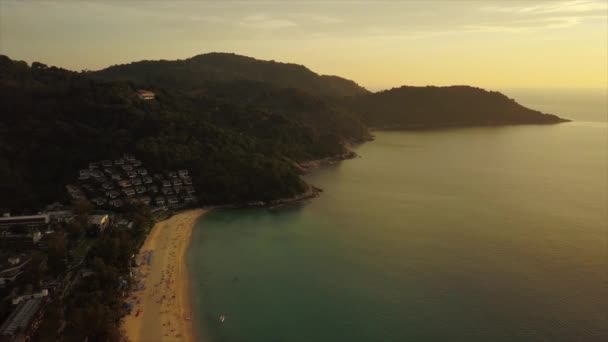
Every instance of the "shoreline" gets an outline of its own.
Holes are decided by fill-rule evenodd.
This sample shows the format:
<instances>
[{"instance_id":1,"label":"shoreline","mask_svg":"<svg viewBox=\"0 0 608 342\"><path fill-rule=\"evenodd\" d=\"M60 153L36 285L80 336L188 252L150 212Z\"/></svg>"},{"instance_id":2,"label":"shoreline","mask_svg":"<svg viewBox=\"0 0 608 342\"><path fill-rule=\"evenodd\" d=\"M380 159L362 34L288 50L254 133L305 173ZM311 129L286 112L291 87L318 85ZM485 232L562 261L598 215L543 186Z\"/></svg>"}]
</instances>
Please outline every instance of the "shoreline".
<instances>
[{"instance_id":1,"label":"shoreline","mask_svg":"<svg viewBox=\"0 0 608 342\"><path fill-rule=\"evenodd\" d=\"M165 220L156 223L141 247L137 259L139 266L134 271L133 277L134 281L133 289L126 301L133 306L131 313L125 316L121 323L122 330L129 341L199 341L201 337L193 323L194 310L191 299L190 275L188 270L186 257L190 242L193 228L199 218L211 210L201 208L178 213Z\"/></svg>"},{"instance_id":2,"label":"shoreline","mask_svg":"<svg viewBox=\"0 0 608 342\"><path fill-rule=\"evenodd\" d=\"M192 302L192 291L186 257L190 245L192 230L199 218L213 210L263 207L274 209L301 203L319 196L323 190L307 183L307 189L303 193L287 198L283 198L267 202L256 202L237 205L224 205L193 209L178 212L156 223L146 237L136 257L139 266L134 269L133 280L134 284L125 302L133 306L131 312L121 319L121 328L126 339L133 342L150 340L161 341L167 340L191 342L203 340L203 336L193 323L195 314ZM350 150L337 156L307 162L297 165L305 172L345 160L356 158L357 154ZM159 257L164 262L158 262Z\"/></svg>"},{"instance_id":3,"label":"shoreline","mask_svg":"<svg viewBox=\"0 0 608 342\"><path fill-rule=\"evenodd\" d=\"M563 123L574 122L571 119L559 118L559 120L542 122L502 122L488 123L466 124L443 124L439 125L425 124L398 124L379 126L370 126L369 128L370 132L380 132L385 131L389 132L400 131L408 132L423 131L439 131L453 129L482 128L488 127L493 128L497 127L520 126L535 125L533 126L544 125L555 125Z\"/></svg>"}]
</instances>

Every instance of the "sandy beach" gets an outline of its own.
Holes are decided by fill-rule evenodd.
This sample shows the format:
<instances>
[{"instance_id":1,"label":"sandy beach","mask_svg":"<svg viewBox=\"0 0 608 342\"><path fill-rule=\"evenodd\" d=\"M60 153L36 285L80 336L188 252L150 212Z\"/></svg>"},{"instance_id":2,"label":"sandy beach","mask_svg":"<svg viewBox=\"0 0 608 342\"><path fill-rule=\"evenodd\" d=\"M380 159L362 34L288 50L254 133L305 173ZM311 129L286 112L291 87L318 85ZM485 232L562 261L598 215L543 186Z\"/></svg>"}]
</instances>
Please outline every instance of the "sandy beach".
<instances>
[{"instance_id":1,"label":"sandy beach","mask_svg":"<svg viewBox=\"0 0 608 342\"><path fill-rule=\"evenodd\" d=\"M180 213L155 225L143 245L137 258L140 266L135 269L134 274L135 282L134 289L127 301L133 305L132 313L123 319L123 327L125 334L130 341L194 341L195 337L192 325L192 312L189 295L189 284L185 256L194 224L199 217L208 211L203 209L197 209Z\"/></svg>"}]
</instances>

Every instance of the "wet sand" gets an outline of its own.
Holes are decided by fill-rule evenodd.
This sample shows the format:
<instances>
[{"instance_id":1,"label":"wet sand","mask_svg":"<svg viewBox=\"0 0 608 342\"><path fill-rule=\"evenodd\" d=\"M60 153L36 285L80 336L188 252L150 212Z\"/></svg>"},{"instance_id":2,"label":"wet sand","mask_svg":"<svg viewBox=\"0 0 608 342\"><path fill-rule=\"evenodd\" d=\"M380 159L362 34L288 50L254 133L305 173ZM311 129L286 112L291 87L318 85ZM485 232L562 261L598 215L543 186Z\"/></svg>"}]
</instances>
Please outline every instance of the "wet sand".
<instances>
[{"instance_id":1,"label":"wet sand","mask_svg":"<svg viewBox=\"0 0 608 342\"><path fill-rule=\"evenodd\" d=\"M128 300L133 306L131 313L123 319L123 331L130 341L193 341L197 340L192 324L192 312L189 294L189 283L186 264L186 253L189 243L192 229L198 218L209 210L195 209L178 214L155 225L143 245L137 258L140 266L134 269L135 287Z\"/></svg>"}]
</instances>

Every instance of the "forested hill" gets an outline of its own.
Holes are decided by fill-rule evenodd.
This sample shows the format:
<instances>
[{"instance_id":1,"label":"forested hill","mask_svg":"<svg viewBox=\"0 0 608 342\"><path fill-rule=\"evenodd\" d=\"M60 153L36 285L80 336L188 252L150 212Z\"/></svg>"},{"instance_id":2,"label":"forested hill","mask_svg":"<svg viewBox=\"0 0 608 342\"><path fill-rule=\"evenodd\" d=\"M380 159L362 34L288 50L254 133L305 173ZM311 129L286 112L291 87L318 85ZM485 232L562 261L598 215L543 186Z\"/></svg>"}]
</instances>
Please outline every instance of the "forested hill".
<instances>
[{"instance_id":1,"label":"forested hill","mask_svg":"<svg viewBox=\"0 0 608 342\"><path fill-rule=\"evenodd\" d=\"M374 128L405 129L514 124L545 124L566 121L556 116L542 113L522 106L500 93L467 86L433 87L417 87L405 86L375 93L371 93L353 82L336 76L321 76L300 65L258 60L250 57L224 53L208 53L183 60L169 61L143 61L110 67L87 75L104 80L128 80L141 84L177 90L189 95L218 95L230 102L251 105L261 105L276 113L286 114L318 132L324 132L326 139L336 139L340 141L359 141L365 139L367 133L360 121Z\"/></svg>"},{"instance_id":2,"label":"forested hill","mask_svg":"<svg viewBox=\"0 0 608 342\"><path fill-rule=\"evenodd\" d=\"M510 124L549 124L569 121L550 114L545 114L535 110L529 109L500 93L467 86L433 87L435 86L421 87L404 86L399 88L359 96L348 101L348 105L352 111L359 113L365 123L372 127L380 129L402 129L433 128L459 126L501 125Z\"/></svg>"},{"instance_id":3,"label":"forested hill","mask_svg":"<svg viewBox=\"0 0 608 342\"><path fill-rule=\"evenodd\" d=\"M94 72L79 73L37 63L29 64L0 55L0 190L0 208L36 207L56 200L65 193L64 185L75 178L78 169L95 160L116 158L125 153L135 154L159 171L190 168L202 204L214 204L265 201L297 195L307 188L293 162L303 162L345 154L349 143L364 141L369 138L368 128L406 129L509 124L542 124L563 122L562 118L525 108L500 93L465 86L443 87L403 87L371 94L353 82L335 77L318 76L302 66L262 61L230 54L205 54L183 61L138 62ZM156 100L146 101L137 98L136 90L144 87L156 93Z\"/></svg>"},{"instance_id":4,"label":"forested hill","mask_svg":"<svg viewBox=\"0 0 608 342\"><path fill-rule=\"evenodd\" d=\"M283 116L259 110L244 110L240 107L205 99L192 100L160 89L154 89L157 95L156 100L144 101L136 97L134 84L126 82L103 82L92 80L81 74L37 63L28 66L25 62L13 61L5 56L0 56L0 190L0 208L35 208L65 197L65 184L74 180L79 169L96 160L117 158L126 152L135 154L157 170L189 168L202 203L238 203L287 197L301 193L306 188L290 159L308 159L330 155L335 152L316 136L314 132ZM222 118L230 117L248 120L238 128L214 123L219 112Z\"/></svg>"},{"instance_id":5,"label":"forested hill","mask_svg":"<svg viewBox=\"0 0 608 342\"><path fill-rule=\"evenodd\" d=\"M231 106L238 106L242 110L229 112L216 112L208 118L214 123L263 140L281 149L289 148L290 152L285 154L298 161L321 158L344 153L344 144L363 141L369 138L369 132L358 116L340 104L337 98L347 98L368 92L351 81L335 76L321 76L300 65L258 60L250 57L224 53L210 53L196 56L185 60L167 61L143 61L111 67L95 72L87 72L86 76L105 81L129 81L144 87L157 87L182 94L198 105L213 100ZM266 120L266 114L271 114L276 118L290 123L291 129L287 129L284 123ZM306 140L297 138L306 134Z\"/></svg>"},{"instance_id":6,"label":"forested hill","mask_svg":"<svg viewBox=\"0 0 608 342\"><path fill-rule=\"evenodd\" d=\"M254 81L267 83L282 88L292 88L302 90L314 95L326 97L334 97L353 96L367 93L368 91L354 82L337 76L321 76L301 65L271 61L265 61L239 55L226 53L209 53L195 56L190 59L170 61L165 60L153 61L140 61L127 64L112 66L89 74L104 80L131 80L141 84L145 84L187 91L198 90L205 87L210 83L241 81Z\"/></svg>"}]
</instances>

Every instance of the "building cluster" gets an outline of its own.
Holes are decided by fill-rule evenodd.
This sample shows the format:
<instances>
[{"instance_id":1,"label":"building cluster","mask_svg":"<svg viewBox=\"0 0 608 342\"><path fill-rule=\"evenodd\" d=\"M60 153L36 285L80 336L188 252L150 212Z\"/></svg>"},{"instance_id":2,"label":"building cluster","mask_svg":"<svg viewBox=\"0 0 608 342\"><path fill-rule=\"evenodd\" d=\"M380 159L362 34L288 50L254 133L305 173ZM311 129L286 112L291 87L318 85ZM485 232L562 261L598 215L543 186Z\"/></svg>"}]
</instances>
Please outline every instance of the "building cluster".
<instances>
[{"instance_id":1,"label":"building cluster","mask_svg":"<svg viewBox=\"0 0 608 342\"><path fill-rule=\"evenodd\" d=\"M32 251L46 248L44 236L42 232L46 231L50 222L50 216L46 214L30 215L13 217L6 213L0 217L0 293L4 294L9 291L14 283L27 272L27 268L31 260ZM0 340L8 340L17 334L27 332L39 311L45 296L49 294L47 290L36 293L27 293L10 299L10 314L4 321L0 321Z\"/></svg>"},{"instance_id":2,"label":"building cluster","mask_svg":"<svg viewBox=\"0 0 608 342\"><path fill-rule=\"evenodd\" d=\"M50 214L27 215L14 217L5 212L0 218L0 251L6 251L10 250L17 251L25 251L35 249L45 249L47 246L43 233L47 230L50 222ZM3 280L0 276L0 286L3 284ZM0 275L4 273L0 270Z\"/></svg>"},{"instance_id":3,"label":"building cluster","mask_svg":"<svg viewBox=\"0 0 608 342\"><path fill-rule=\"evenodd\" d=\"M44 298L42 297L34 297L28 300L22 301L20 302L8 318L0 326L0 337L8 339L18 334L25 335L26 332L31 329L32 322L38 313L40 308L43 303Z\"/></svg>"},{"instance_id":4,"label":"building cluster","mask_svg":"<svg viewBox=\"0 0 608 342\"><path fill-rule=\"evenodd\" d=\"M141 203L155 207L161 207L166 206L174 208L193 203L197 201L196 192L187 169L182 170L151 174L141 161L126 153L123 158L112 160L105 160L89 163L88 168L79 170L77 184L71 184L67 186L68 192L73 199L86 198L99 207L108 208L119 208L129 204Z\"/></svg>"},{"instance_id":5,"label":"building cluster","mask_svg":"<svg viewBox=\"0 0 608 342\"><path fill-rule=\"evenodd\" d=\"M88 200L97 207L85 217L60 204L53 204L37 214L15 216L5 213L0 216L0 341L15 341L29 338L45 315L45 311L55 303L64 299L80 281L90 275L92 271L86 269L85 262L86 255L93 244L91 240L108 230L119 229L131 229L133 224L128 205L142 203L150 206L151 217L161 218L172 209L177 209L197 203L197 197L189 171L185 169L152 174L134 155L126 154L120 159L90 162L88 167L79 170L77 180L65 187L73 200ZM63 234L63 238L70 238L66 228L80 225L86 233L73 238L66 250L66 259L61 259L66 269L59 274L43 273L42 278L35 279L41 253L46 255L50 243L54 246L56 234ZM118 284L125 288L126 280L122 277ZM115 210L123 207L127 210Z\"/></svg>"},{"instance_id":6,"label":"building cluster","mask_svg":"<svg viewBox=\"0 0 608 342\"><path fill-rule=\"evenodd\" d=\"M45 252L49 246L48 237L54 233L54 228L56 224L73 222L75 215L71 210L49 210L33 215L13 216L5 212L0 218L0 308L3 308L0 313L4 319L0 319L0 341L18 340L22 337L28 336L43 316L44 309L52 300L69 292L74 278L78 279L83 258L71 258L70 262L66 261L68 272L62 279L47 279L40 284L41 288L38 292L27 292L16 295L13 289L22 288L29 272L37 272L29 267L36 253ZM97 212L88 216L89 232L101 233L111 225L111 218L109 213Z\"/></svg>"}]
</instances>

